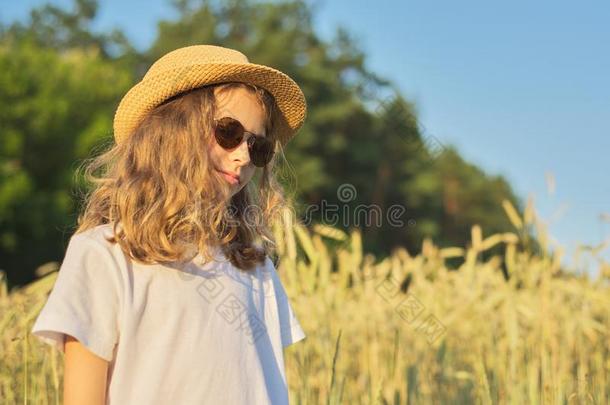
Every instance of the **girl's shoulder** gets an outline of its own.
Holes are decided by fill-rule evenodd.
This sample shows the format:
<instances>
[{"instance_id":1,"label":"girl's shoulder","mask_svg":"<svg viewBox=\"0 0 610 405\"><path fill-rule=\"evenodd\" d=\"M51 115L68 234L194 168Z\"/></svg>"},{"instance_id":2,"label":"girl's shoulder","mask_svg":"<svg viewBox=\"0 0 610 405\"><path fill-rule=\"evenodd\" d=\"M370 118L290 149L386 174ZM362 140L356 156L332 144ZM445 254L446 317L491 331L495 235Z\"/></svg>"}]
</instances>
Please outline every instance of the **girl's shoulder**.
<instances>
[{"instance_id":1,"label":"girl's shoulder","mask_svg":"<svg viewBox=\"0 0 610 405\"><path fill-rule=\"evenodd\" d=\"M266 256L264 263L260 268L261 272L260 273L262 281L265 286L265 291L266 295L271 295L278 299L284 299L287 297L285 288L282 282L282 277L279 272L276 263L268 256Z\"/></svg>"},{"instance_id":2,"label":"girl's shoulder","mask_svg":"<svg viewBox=\"0 0 610 405\"><path fill-rule=\"evenodd\" d=\"M103 249L114 255L119 254L121 251L118 243L112 242L111 239L113 237L114 233L112 224L102 224L74 234L70 238L70 244L77 245L82 248L86 248L91 246L95 246L95 249Z\"/></svg>"},{"instance_id":3,"label":"girl's shoulder","mask_svg":"<svg viewBox=\"0 0 610 405\"><path fill-rule=\"evenodd\" d=\"M94 353L108 361L112 360L114 347L117 342L121 309L123 307L126 278L121 270L120 262L113 257L114 251L110 242L105 241L106 227L101 226L81 232L73 234L69 241L65 254L48 298L33 327L32 332L44 341L64 351L64 334L73 336Z\"/></svg>"},{"instance_id":4,"label":"girl's shoulder","mask_svg":"<svg viewBox=\"0 0 610 405\"><path fill-rule=\"evenodd\" d=\"M83 231L74 234L73 237L79 236L97 240L101 242L106 240L106 238L113 236L113 225L109 223L105 224L101 224Z\"/></svg>"}]
</instances>

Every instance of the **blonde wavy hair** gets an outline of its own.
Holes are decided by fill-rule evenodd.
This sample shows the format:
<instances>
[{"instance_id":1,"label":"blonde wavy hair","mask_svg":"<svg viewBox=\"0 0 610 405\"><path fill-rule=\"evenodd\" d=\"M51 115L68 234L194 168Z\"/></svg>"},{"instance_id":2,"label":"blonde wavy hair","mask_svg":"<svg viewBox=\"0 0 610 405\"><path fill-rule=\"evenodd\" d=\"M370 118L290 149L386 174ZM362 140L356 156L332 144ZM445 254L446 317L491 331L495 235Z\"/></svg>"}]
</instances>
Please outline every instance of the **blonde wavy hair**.
<instances>
[{"instance_id":1,"label":"blonde wavy hair","mask_svg":"<svg viewBox=\"0 0 610 405\"><path fill-rule=\"evenodd\" d=\"M266 256L275 252L275 242L271 228L277 214L292 208L273 172L278 152L284 157L281 144L274 135L273 113L278 109L272 95L262 88L246 83L233 82L205 86L174 96L152 110L128 138L119 144L113 143L98 156L87 160L77 169L93 187L81 197L84 209L78 217L76 234L103 224L111 223L114 235L108 240L113 243L119 243L123 251L137 262L146 264L186 262L199 253L208 261L212 259L211 247L219 247L233 265L242 270L254 270L257 263L263 263ZM215 141L211 130L216 106L215 92L233 89L241 86L255 95L266 115L266 132L276 146L273 159L263 168L257 188L252 180L231 198L228 183L214 170L209 152L211 143Z\"/></svg>"}]
</instances>

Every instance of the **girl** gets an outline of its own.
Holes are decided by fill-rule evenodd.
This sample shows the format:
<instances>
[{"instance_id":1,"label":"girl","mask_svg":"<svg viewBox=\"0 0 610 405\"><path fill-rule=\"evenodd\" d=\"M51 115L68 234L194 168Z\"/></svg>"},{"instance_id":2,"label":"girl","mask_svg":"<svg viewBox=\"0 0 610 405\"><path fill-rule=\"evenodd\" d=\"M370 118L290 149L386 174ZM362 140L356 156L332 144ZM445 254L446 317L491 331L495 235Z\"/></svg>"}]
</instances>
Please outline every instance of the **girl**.
<instances>
[{"instance_id":1,"label":"girl","mask_svg":"<svg viewBox=\"0 0 610 405\"><path fill-rule=\"evenodd\" d=\"M273 252L273 238L269 228L273 214L289 206L272 174L276 154L300 128L307 114L304 95L296 83L285 74L267 66L250 63L241 52L212 45L196 45L174 50L157 60L142 79L122 98L114 118L115 145L86 167L86 175L95 185L78 220L78 228L70 240L55 284L32 329L33 335L65 352L64 404L288 404L288 396L282 348L306 338L268 253ZM250 181L256 174L259 179L256 190ZM93 172L102 169L98 178Z\"/></svg>"}]
</instances>

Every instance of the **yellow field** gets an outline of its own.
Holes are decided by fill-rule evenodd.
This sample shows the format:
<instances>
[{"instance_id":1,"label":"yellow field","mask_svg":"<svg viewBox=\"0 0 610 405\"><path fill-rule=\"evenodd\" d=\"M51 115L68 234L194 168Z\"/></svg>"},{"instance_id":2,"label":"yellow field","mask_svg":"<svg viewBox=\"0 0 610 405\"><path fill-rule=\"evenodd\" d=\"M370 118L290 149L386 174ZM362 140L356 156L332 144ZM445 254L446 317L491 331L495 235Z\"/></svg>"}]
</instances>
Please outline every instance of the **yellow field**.
<instances>
[{"instance_id":1,"label":"yellow field","mask_svg":"<svg viewBox=\"0 0 610 405\"><path fill-rule=\"evenodd\" d=\"M522 247L522 230L530 224L538 229L541 245L548 251L546 234L529 206L522 219L508 203L505 208L515 227L515 232L484 237L479 226L473 227L471 244L466 248L437 248L429 240L424 243L421 255L412 257L402 248L382 260L362 252L360 232L354 231L350 234L324 226L315 226L310 229L297 225L275 226L281 260L278 270L308 338L287 349L286 363L292 404L565 404L610 404L610 265L600 259L596 250L588 252L598 267L599 277L560 276L561 249L538 257ZM20 291L7 293L5 283L0 284L0 403L60 404L63 355L29 336L29 331L53 284L56 273L43 278ZM505 255L483 262L479 254L499 244L505 247ZM465 260L459 271L449 271L445 266L445 258L462 256ZM503 263L512 277L506 282L500 269ZM56 270L58 264L49 264L40 273ZM330 251L330 243L340 246Z\"/></svg>"}]
</instances>

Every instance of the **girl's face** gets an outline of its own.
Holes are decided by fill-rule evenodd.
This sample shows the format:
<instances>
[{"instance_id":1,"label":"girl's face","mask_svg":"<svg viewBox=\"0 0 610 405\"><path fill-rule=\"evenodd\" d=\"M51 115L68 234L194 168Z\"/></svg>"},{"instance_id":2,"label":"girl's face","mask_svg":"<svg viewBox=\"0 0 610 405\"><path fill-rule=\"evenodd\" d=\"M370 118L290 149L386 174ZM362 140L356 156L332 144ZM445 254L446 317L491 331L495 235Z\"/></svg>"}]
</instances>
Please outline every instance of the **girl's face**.
<instances>
[{"instance_id":1,"label":"girl's face","mask_svg":"<svg viewBox=\"0 0 610 405\"><path fill-rule=\"evenodd\" d=\"M265 117L264 112L255 95L242 88L234 88L220 93L216 92L216 114L214 118L219 119L225 117L230 117L239 121L243 126L245 131L266 136L265 129ZM211 154L215 169L225 178L231 188L231 197L240 191L250 180L255 172L256 166L251 162L246 140L253 134L244 133L244 137L239 145L232 149L224 149L213 139L211 150Z\"/></svg>"}]
</instances>

